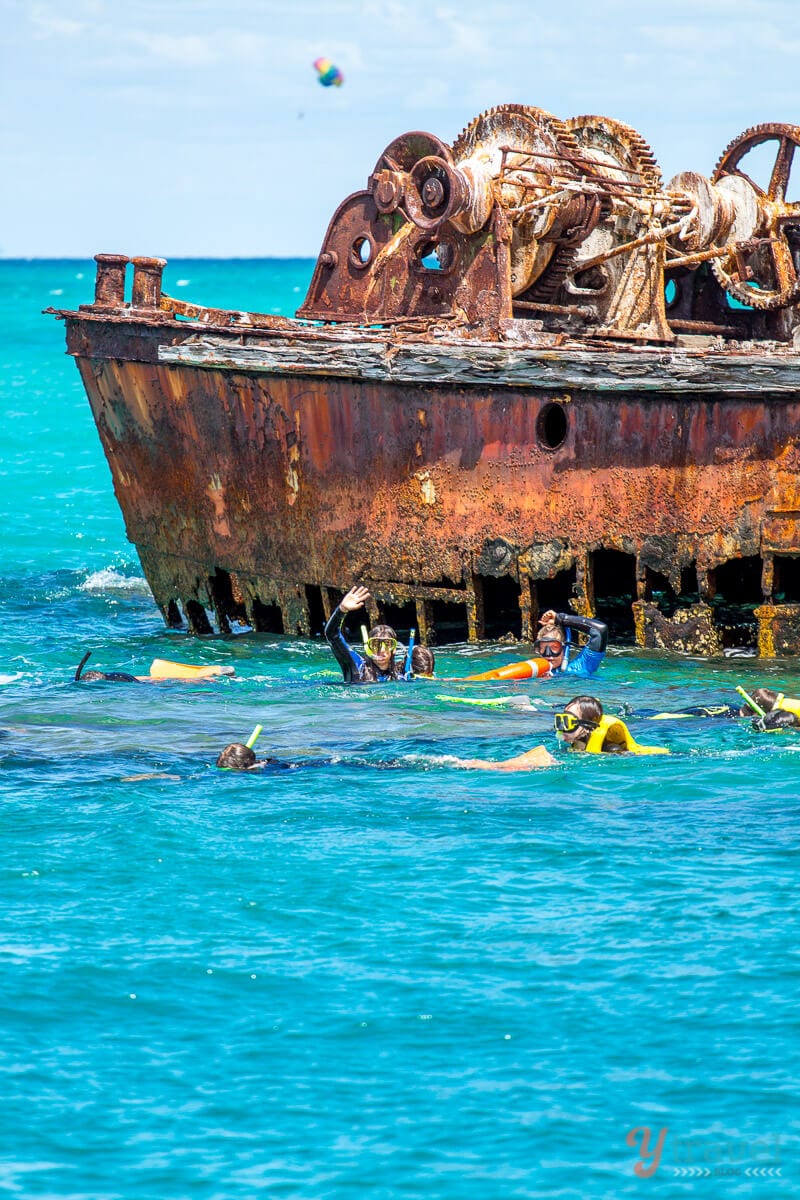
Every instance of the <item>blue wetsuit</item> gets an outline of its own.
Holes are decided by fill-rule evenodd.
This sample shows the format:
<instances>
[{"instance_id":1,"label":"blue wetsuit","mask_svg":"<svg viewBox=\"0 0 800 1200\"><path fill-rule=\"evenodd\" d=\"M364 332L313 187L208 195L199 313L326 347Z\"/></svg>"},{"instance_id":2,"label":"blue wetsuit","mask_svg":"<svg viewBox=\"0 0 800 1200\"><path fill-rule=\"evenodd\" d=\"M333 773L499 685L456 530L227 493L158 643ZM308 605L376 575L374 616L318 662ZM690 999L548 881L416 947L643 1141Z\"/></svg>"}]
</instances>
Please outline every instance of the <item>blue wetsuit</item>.
<instances>
[{"instance_id":1,"label":"blue wetsuit","mask_svg":"<svg viewBox=\"0 0 800 1200\"><path fill-rule=\"evenodd\" d=\"M575 614L561 614L556 614L557 623L568 629L574 629L581 633L588 634L589 641L575 656L567 661L567 656L559 669L553 672L553 676L570 675L586 678L594 674L602 663L607 646L608 636L607 626L602 622Z\"/></svg>"},{"instance_id":2,"label":"blue wetsuit","mask_svg":"<svg viewBox=\"0 0 800 1200\"><path fill-rule=\"evenodd\" d=\"M406 677L398 670L383 672L373 660L367 660L346 642L342 630L345 614L338 606L331 616L325 627L325 636L343 672L345 682L352 683L378 682L395 681Z\"/></svg>"}]
</instances>

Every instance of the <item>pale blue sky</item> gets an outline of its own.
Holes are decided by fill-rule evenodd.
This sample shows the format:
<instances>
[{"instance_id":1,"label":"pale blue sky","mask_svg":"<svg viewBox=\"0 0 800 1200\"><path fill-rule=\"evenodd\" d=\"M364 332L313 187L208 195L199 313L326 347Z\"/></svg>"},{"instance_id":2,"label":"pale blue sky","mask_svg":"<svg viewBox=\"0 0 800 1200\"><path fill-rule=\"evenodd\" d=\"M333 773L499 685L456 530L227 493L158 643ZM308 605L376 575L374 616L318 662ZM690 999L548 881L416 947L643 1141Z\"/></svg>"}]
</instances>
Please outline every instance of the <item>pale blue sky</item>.
<instances>
[{"instance_id":1,"label":"pale blue sky","mask_svg":"<svg viewBox=\"0 0 800 1200\"><path fill-rule=\"evenodd\" d=\"M296 0L279 5L265 0L0 0L3 25L0 71L0 256L88 256L100 250L178 256L316 255L330 216L343 197L362 186L386 143L409 129L427 129L449 142L482 109L508 101L536 105L563 117L603 112L635 126L650 143L667 178L684 167L709 173L725 145L747 126L768 120L800 123L800 35L797 0L672 0L668 3L512 0L491 3L411 0ZM332 58L347 77L342 89L319 87L310 63L319 54Z\"/></svg>"}]
</instances>

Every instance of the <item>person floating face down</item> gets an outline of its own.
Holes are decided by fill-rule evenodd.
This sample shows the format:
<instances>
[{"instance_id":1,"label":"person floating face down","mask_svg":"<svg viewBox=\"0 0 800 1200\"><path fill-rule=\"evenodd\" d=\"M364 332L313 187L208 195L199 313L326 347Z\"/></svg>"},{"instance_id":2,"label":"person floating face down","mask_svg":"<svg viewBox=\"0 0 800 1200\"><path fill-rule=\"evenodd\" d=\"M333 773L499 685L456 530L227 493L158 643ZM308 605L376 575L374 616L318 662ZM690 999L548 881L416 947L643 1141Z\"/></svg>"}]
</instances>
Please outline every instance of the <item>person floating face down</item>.
<instances>
[{"instance_id":1,"label":"person floating face down","mask_svg":"<svg viewBox=\"0 0 800 1200\"><path fill-rule=\"evenodd\" d=\"M216 761L216 766L221 769L236 771L288 770L301 766L329 765L330 760L309 761L305 763L293 763L270 757L258 760L253 749L242 743L231 743L224 747ZM504 760L464 759L450 760L448 765L465 768L507 772L529 770L555 764L555 760L544 746L539 746L516 757Z\"/></svg>"},{"instance_id":2,"label":"person floating face down","mask_svg":"<svg viewBox=\"0 0 800 1200\"><path fill-rule=\"evenodd\" d=\"M325 636L342 670L345 682L356 682L361 683L394 681L407 678L403 664L398 665L395 656L397 648L397 637L394 629L384 624L375 625L369 632L365 646L366 658L348 644L343 633L343 625L346 615L362 607L370 597L368 589L362 586L354 586L343 598L325 626ZM415 651L426 649L423 647L415 647Z\"/></svg>"},{"instance_id":3,"label":"person floating face down","mask_svg":"<svg viewBox=\"0 0 800 1200\"><path fill-rule=\"evenodd\" d=\"M242 743L230 743L223 748L216 761L216 766L221 769L240 771L272 769L276 770L291 769L295 764L272 757L258 759L253 749Z\"/></svg>"},{"instance_id":4,"label":"person floating face down","mask_svg":"<svg viewBox=\"0 0 800 1200\"><path fill-rule=\"evenodd\" d=\"M577 696L566 704L562 712L554 714L554 726L557 734L568 749L593 753L631 753L639 755L669 754L667 748L644 746L636 742L624 722L618 718L605 715L600 700L590 696Z\"/></svg>"},{"instance_id":5,"label":"person floating face down","mask_svg":"<svg viewBox=\"0 0 800 1200\"><path fill-rule=\"evenodd\" d=\"M551 674L568 674L580 677L588 677L596 672L604 658L608 640L608 628L603 622L571 613L557 613L553 610L548 610L540 618L540 626L534 646L537 655L548 662ZM589 636L587 643L573 656L569 653L568 630Z\"/></svg>"},{"instance_id":6,"label":"person floating face down","mask_svg":"<svg viewBox=\"0 0 800 1200\"><path fill-rule=\"evenodd\" d=\"M117 671L105 672L93 669L83 670L92 652L88 651L83 657L77 667L73 677L73 682L96 682L100 681L121 683L159 683L172 676L165 674L133 675L127 672ZM176 674L173 678L186 678L188 671L192 672L191 678L200 681L235 675L234 667L227 666L206 666L204 667L186 667L181 674ZM163 667L180 667L182 664L172 664L157 659L152 666L161 663Z\"/></svg>"}]
</instances>

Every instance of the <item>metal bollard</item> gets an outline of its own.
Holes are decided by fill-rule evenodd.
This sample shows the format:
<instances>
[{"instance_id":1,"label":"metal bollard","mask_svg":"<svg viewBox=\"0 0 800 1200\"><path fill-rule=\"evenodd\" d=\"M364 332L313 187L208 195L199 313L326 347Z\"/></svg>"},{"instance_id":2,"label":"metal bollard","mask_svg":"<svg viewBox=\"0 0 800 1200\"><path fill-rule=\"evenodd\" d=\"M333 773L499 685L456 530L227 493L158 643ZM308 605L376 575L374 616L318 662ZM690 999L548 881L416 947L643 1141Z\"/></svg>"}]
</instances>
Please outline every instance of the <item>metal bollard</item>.
<instances>
[{"instance_id":1,"label":"metal bollard","mask_svg":"<svg viewBox=\"0 0 800 1200\"><path fill-rule=\"evenodd\" d=\"M126 268L129 261L128 256L102 253L95 256L97 267L95 286L94 306L108 308L122 307L124 303Z\"/></svg>"},{"instance_id":2,"label":"metal bollard","mask_svg":"<svg viewBox=\"0 0 800 1200\"><path fill-rule=\"evenodd\" d=\"M167 261L161 258L141 257L135 257L131 259L134 269L132 292L132 308L137 309L160 309L162 274Z\"/></svg>"}]
</instances>

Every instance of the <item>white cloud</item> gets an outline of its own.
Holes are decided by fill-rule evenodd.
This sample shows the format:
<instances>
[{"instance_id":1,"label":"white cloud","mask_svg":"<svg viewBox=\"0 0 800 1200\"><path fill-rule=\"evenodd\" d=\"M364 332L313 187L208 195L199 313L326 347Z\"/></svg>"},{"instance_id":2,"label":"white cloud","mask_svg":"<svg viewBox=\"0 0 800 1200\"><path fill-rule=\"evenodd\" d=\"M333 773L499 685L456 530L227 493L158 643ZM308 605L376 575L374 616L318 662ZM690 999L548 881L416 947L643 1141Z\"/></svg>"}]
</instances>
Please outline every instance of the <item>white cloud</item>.
<instances>
[{"instance_id":1,"label":"white cloud","mask_svg":"<svg viewBox=\"0 0 800 1200\"><path fill-rule=\"evenodd\" d=\"M35 5L30 14L30 20L34 28L34 37L38 38L61 37L66 36L73 37L83 32L85 28L84 23L64 17L54 12L45 5Z\"/></svg>"}]
</instances>

